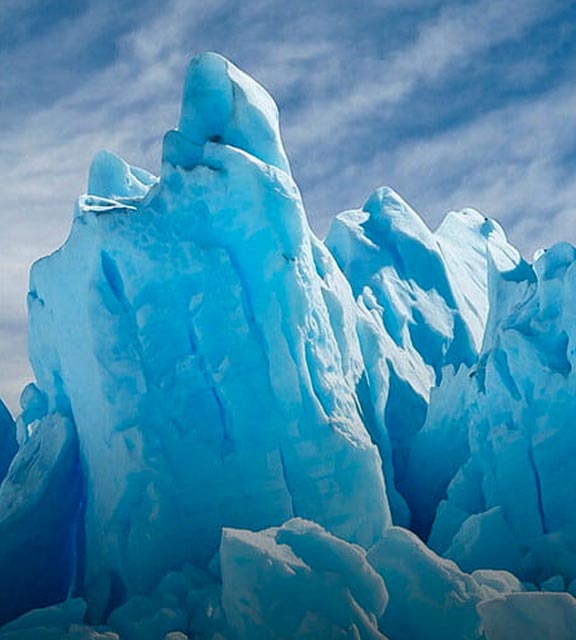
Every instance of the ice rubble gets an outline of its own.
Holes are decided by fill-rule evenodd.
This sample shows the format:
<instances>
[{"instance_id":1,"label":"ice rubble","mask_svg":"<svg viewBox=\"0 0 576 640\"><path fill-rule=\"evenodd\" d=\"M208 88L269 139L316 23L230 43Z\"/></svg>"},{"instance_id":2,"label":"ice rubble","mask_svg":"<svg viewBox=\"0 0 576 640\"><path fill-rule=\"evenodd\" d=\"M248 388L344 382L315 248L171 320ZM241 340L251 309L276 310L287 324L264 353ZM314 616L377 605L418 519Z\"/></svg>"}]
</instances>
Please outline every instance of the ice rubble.
<instances>
[{"instance_id":1,"label":"ice rubble","mask_svg":"<svg viewBox=\"0 0 576 640\"><path fill-rule=\"evenodd\" d=\"M182 640L191 637L221 640L304 638L315 639L508 640L512 637L572 637L576 632L576 600L563 590L576 593L576 522L568 506L575 491L571 461L576 440L571 437L575 250L558 244L529 266L508 243L501 227L472 210L450 213L435 232L390 188L376 190L361 209L338 215L324 245L311 233L280 137L276 105L262 87L219 55L204 54L193 59L187 72L179 127L165 134L160 177L130 165L108 150L96 155L65 246L33 265L29 291L30 356L36 378L21 394L22 413L15 424L0 406L0 492L0 624L0 639Z\"/></svg>"},{"instance_id":2,"label":"ice rubble","mask_svg":"<svg viewBox=\"0 0 576 640\"><path fill-rule=\"evenodd\" d=\"M222 603L227 619L240 639L253 640L262 639L301 638L310 640L333 637L368 640L376 640L384 637L378 630L378 619L386 609L388 594L385 583L367 561L365 550L332 536L316 524L296 519L282 526L257 533L227 529L223 531L220 555L223 588Z\"/></svg>"},{"instance_id":3,"label":"ice rubble","mask_svg":"<svg viewBox=\"0 0 576 640\"><path fill-rule=\"evenodd\" d=\"M212 638L216 640L286 640L290 638L323 639L418 640L509 640L513 638L570 638L576 614L576 600L569 594L527 592L525 587L509 573L497 571L462 572L455 563L438 557L410 532L394 526L369 550L334 537L315 523L294 518L281 526L258 532L224 528L218 561L213 574L188 565L167 574L148 596L135 595L113 612L103 624L91 627L85 623L87 605L81 598L26 614L0 629L0 640L50 640L61 638L72 640L184 640L188 638ZM527 635L513 635L518 630Z\"/></svg>"}]
</instances>

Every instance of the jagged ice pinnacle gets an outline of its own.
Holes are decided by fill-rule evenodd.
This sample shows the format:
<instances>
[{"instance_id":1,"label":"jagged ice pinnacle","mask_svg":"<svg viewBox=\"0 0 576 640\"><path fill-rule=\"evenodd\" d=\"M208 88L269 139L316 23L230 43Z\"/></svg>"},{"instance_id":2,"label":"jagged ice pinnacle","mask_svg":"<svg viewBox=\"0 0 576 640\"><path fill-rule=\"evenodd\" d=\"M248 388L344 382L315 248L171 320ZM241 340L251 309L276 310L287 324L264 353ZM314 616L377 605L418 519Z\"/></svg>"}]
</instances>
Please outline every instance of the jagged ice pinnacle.
<instances>
[{"instance_id":1,"label":"jagged ice pinnacle","mask_svg":"<svg viewBox=\"0 0 576 640\"><path fill-rule=\"evenodd\" d=\"M76 426L85 478L85 588L90 602L105 610L119 594L144 592L169 569L190 560L205 566L217 550L222 526L259 528L279 524L296 515L313 519L346 538L369 546L390 523L380 457L363 424L356 389L364 374L353 294L327 250L311 233L280 141L276 108L264 89L218 55L207 54L192 60L186 79L180 127L166 135L160 181L107 152L97 155L91 168L88 194L80 199L70 238L58 252L36 263L31 274L30 313L31 359L40 392L47 397L47 410L67 416Z\"/></svg>"}]
</instances>

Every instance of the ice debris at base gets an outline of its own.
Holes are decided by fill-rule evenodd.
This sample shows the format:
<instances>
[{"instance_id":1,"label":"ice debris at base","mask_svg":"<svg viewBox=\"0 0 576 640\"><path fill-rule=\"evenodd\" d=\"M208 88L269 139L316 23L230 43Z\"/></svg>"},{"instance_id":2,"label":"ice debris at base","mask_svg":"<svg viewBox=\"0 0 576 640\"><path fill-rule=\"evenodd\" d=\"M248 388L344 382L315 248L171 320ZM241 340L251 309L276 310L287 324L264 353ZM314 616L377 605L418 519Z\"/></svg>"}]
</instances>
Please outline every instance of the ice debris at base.
<instances>
[{"instance_id":1,"label":"ice debris at base","mask_svg":"<svg viewBox=\"0 0 576 640\"><path fill-rule=\"evenodd\" d=\"M301 638L309 640L337 637L342 639L375 640L385 638L378 630L378 619L386 609L388 594L384 581L366 561L366 550L330 535L317 524L295 519L282 526L257 533L224 528L220 553L220 560L223 586L222 601L226 617L240 640L279 640L283 638Z\"/></svg>"},{"instance_id":2,"label":"ice debris at base","mask_svg":"<svg viewBox=\"0 0 576 640\"><path fill-rule=\"evenodd\" d=\"M493 571L462 572L454 562L438 557L411 532L394 526L369 551L331 535L315 523L296 518L282 525L259 532L224 528L217 562L219 577L189 565L168 573L147 596L133 596L98 626L86 625L87 606L83 600L70 600L63 604L30 612L0 629L0 640L105 639L142 640L202 638L217 640L359 639L436 640L509 640L513 638L569 638L565 631L573 629L576 600L568 594L530 593L509 572ZM529 630L532 635L513 635L515 630Z\"/></svg>"},{"instance_id":3,"label":"ice debris at base","mask_svg":"<svg viewBox=\"0 0 576 640\"><path fill-rule=\"evenodd\" d=\"M568 594L559 594L515 593L481 603L478 608L483 622L485 638L489 640L519 639L524 640L542 640L547 637L553 640L571 640L575 637L576 621L576 600Z\"/></svg>"},{"instance_id":4,"label":"ice debris at base","mask_svg":"<svg viewBox=\"0 0 576 640\"><path fill-rule=\"evenodd\" d=\"M193 59L187 72L179 127L164 136L160 177L133 166L109 151L98 152L92 164L86 193L77 200L70 236L62 248L33 265L28 296L30 357L36 380L24 388L16 424L0 404L0 625L0 640L91 640L279 639L499 640L576 636L576 517L570 506L576 493L572 424L575 408L576 249L558 244L529 265L508 242L500 226L471 209L449 213L437 230L431 231L403 199L387 187L375 191L361 209L338 215L324 244L311 232L281 139L276 104L262 87L218 54L204 54Z\"/></svg>"}]
</instances>

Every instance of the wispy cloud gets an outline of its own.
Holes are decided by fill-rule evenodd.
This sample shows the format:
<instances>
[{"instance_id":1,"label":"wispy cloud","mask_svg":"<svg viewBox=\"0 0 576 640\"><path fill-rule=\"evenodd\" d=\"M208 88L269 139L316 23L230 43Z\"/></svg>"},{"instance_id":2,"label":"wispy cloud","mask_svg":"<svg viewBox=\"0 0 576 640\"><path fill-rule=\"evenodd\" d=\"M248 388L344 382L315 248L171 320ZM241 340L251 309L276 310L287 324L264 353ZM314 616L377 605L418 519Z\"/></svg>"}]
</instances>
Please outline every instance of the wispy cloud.
<instances>
[{"instance_id":1,"label":"wispy cloud","mask_svg":"<svg viewBox=\"0 0 576 640\"><path fill-rule=\"evenodd\" d=\"M435 133L418 131L418 117L439 110L438 99L444 102L457 102L448 79L468 71L473 77L475 68L481 64L483 55L504 43L518 42L538 21L550 17L558 3L546 3L530 0L523 4L521 15L512 20L508 18L514 10L514 3L497 0L481 0L470 4L445 6L435 17L418 25L415 37L390 55L379 58L368 57L355 63L347 72L343 83L337 75L327 80L332 86L324 92L325 99L306 106L288 136L297 157L301 157L307 173L314 178L314 192L310 194L313 208L319 207L324 216L332 211L325 208L326 204L332 205L333 199L326 196L334 181L330 176L336 173L364 173L374 185L395 175L392 159L399 147L411 148L413 135L419 140ZM405 134L391 145L389 141L400 120L405 123L411 113L415 121L404 124ZM337 183L356 198L362 197L349 181L339 179ZM379 172L375 173L368 170L374 156L378 157ZM469 146L468 152L472 157L476 149ZM341 162L343 153L348 161ZM449 113L448 124L453 124Z\"/></svg>"}]
</instances>

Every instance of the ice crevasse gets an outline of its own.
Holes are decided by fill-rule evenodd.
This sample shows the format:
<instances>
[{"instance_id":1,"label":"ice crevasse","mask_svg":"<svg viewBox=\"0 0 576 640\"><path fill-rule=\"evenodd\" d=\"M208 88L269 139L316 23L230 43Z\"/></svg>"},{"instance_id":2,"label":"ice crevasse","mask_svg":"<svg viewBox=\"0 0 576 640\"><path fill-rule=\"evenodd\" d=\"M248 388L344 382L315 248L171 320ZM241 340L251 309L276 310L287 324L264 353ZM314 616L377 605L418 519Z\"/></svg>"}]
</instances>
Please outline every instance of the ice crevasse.
<instances>
[{"instance_id":1,"label":"ice crevasse","mask_svg":"<svg viewBox=\"0 0 576 640\"><path fill-rule=\"evenodd\" d=\"M452 213L432 232L401 197L389 188L377 189L360 209L338 214L324 243L311 232L281 139L276 104L262 87L220 55L208 53L193 58L187 70L179 125L164 136L160 176L155 176L104 150L94 156L86 193L77 200L70 236L61 248L33 265L28 296L30 358L36 379L21 392L22 413L15 422L0 406L0 625L0 640L74 638L142 640L332 638L409 640L502 640L512 638L573 638L576 630L574 523L565 508L574 492L570 462L573 445L567 416L571 412L574 248L558 244L529 266L507 240L499 225L470 209Z\"/></svg>"}]
</instances>

